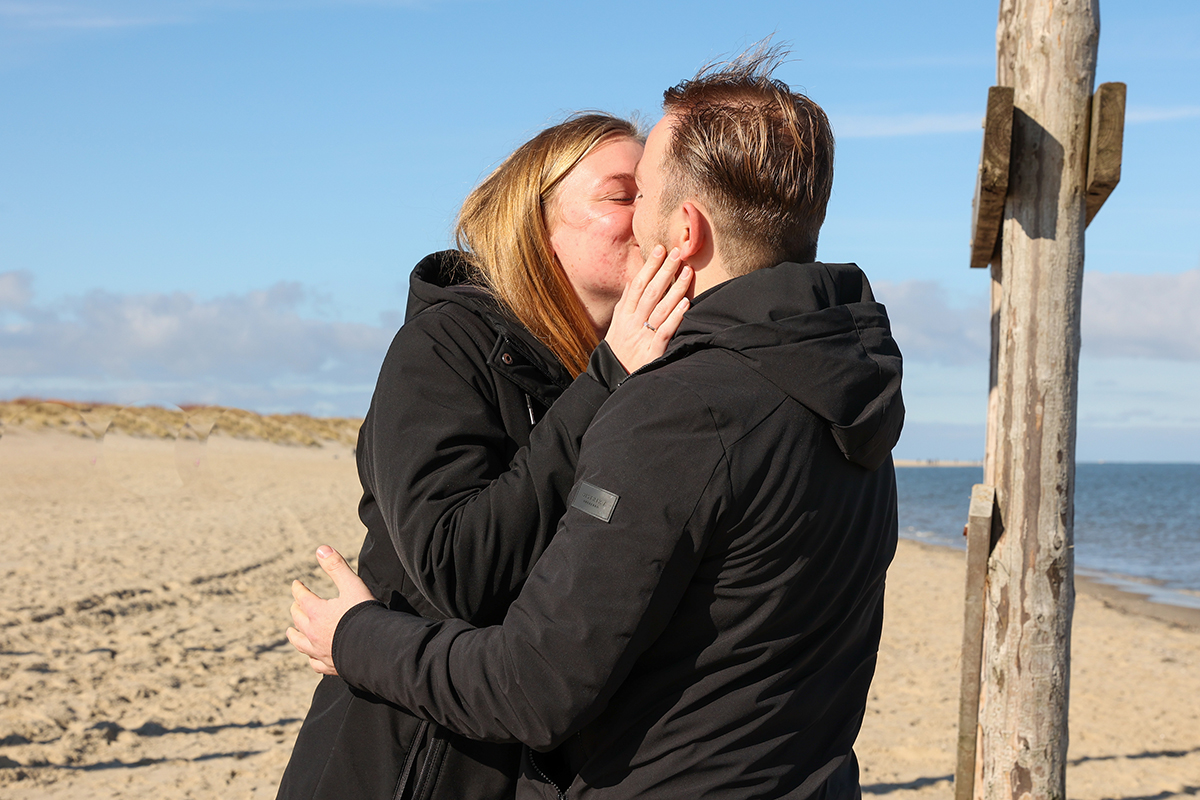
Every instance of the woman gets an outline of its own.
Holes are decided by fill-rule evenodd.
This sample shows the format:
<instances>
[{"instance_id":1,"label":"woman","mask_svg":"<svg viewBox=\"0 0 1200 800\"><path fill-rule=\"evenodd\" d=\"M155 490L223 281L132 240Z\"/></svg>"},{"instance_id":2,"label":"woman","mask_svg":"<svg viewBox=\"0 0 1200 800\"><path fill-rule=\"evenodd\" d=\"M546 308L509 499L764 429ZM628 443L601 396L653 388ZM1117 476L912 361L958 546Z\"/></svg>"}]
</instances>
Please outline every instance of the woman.
<instances>
[{"instance_id":1,"label":"woman","mask_svg":"<svg viewBox=\"0 0 1200 800\"><path fill-rule=\"evenodd\" d=\"M499 621L553 534L573 482L578 444L596 411L622 377L661 354L685 311L690 271L657 250L645 265L632 233L634 169L641 154L641 140L630 122L590 113L551 127L517 150L465 200L457 225L458 250L425 258L412 273L407 318L388 353L358 442L358 465L364 491L359 514L368 529L358 567L371 592L391 607L435 618L458 617L482 626ZM511 796L519 764L519 747L466 741L330 676L319 684L279 790L280 798L405 797L487 798Z\"/></svg>"}]
</instances>

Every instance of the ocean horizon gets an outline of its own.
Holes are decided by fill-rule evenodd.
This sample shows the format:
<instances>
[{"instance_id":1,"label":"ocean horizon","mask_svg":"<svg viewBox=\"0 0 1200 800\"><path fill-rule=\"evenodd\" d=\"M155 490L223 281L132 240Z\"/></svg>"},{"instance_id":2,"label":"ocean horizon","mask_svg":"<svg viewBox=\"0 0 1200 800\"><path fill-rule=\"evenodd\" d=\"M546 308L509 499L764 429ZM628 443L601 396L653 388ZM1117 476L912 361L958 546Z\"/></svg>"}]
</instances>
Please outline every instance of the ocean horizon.
<instances>
[{"instance_id":1,"label":"ocean horizon","mask_svg":"<svg viewBox=\"0 0 1200 800\"><path fill-rule=\"evenodd\" d=\"M1106 461L1077 463L1075 499L1075 562L1077 574L1144 596L1153 602L1200 609L1200 463L1147 463ZM971 486L982 481L982 466L936 466L937 462L911 463L897 467L900 534L903 538L962 549L966 546L961 532L966 522Z\"/></svg>"}]
</instances>

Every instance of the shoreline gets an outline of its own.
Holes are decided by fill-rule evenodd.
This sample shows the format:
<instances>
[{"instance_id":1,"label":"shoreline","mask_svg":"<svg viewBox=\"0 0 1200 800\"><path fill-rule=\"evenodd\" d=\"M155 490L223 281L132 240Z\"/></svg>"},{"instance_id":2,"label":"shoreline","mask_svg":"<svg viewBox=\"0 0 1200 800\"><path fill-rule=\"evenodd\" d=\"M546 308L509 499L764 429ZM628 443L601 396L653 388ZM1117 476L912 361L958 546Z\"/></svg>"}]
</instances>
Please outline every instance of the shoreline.
<instances>
[{"instance_id":1,"label":"shoreline","mask_svg":"<svg viewBox=\"0 0 1200 800\"><path fill-rule=\"evenodd\" d=\"M1166 600L1175 596L1192 597L1186 590L1172 590L1153 583L1150 579L1143 579L1084 568L1083 575L1077 567L1074 575L1076 594L1096 598L1107 607L1123 614L1150 618L1192 631L1200 631L1200 607L1171 603ZM904 540L920 547L940 551L950 550L965 553L965 549L949 543L901 536ZM1133 587L1146 586L1144 594ZM1149 598L1156 597L1166 598L1160 602Z\"/></svg>"}]
</instances>

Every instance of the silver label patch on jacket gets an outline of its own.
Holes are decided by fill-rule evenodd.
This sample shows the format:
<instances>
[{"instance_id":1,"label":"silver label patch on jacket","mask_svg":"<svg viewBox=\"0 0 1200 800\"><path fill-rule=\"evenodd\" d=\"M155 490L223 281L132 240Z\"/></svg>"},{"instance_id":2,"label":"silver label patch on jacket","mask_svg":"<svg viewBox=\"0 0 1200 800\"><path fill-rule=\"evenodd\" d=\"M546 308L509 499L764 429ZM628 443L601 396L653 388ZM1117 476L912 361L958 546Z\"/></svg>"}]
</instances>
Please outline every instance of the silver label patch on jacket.
<instances>
[{"instance_id":1,"label":"silver label patch on jacket","mask_svg":"<svg viewBox=\"0 0 1200 800\"><path fill-rule=\"evenodd\" d=\"M609 522L619 499L619 495L591 484L584 481L577 486L571 506L605 522Z\"/></svg>"}]
</instances>

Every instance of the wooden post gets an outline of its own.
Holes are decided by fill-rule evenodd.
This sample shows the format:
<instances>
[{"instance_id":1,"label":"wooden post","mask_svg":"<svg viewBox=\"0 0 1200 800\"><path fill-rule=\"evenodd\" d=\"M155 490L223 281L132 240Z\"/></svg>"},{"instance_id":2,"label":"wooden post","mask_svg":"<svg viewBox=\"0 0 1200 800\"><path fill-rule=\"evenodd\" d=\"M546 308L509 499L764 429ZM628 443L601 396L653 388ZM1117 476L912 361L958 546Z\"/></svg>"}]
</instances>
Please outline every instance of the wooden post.
<instances>
[{"instance_id":1,"label":"wooden post","mask_svg":"<svg viewBox=\"0 0 1200 800\"><path fill-rule=\"evenodd\" d=\"M989 90L985 119L983 143L974 197L971 242L971 268L987 267L997 252L1009 180L1014 92L1012 87L993 86Z\"/></svg>"},{"instance_id":2,"label":"wooden post","mask_svg":"<svg viewBox=\"0 0 1200 800\"><path fill-rule=\"evenodd\" d=\"M1090 97L1093 89L1099 26L1099 0L1001 0L998 30L998 84L1014 88L1012 164L999 263L993 262L995 289L994 398L985 473L995 486L1000 535L988 564L976 796L990 800L1065 800L1070 633L1073 608L1073 504L1080 309L1084 254Z\"/></svg>"},{"instance_id":3,"label":"wooden post","mask_svg":"<svg viewBox=\"0 0 1200 800\"><path fill-rule=\"evenodd\" d=\"M1123 131L1126 96L1126 85L1122 83L1105 83L1098 88L1092 100L1091 107L1090 134L1086 192L1087 196L1086 222L1089 226L1094 217L1120 180L1123 145Z\"/></svg>"},{"instance_id":4,"label":"wooden post","mask_svg":"<svg viewBox=\"0 0 1200 800\"><path fill-rule=\"evenodd\" d=\"M967 545L967 560L963 641L961 670L959 727L956 768L954 780L955 800L972 800L976 760L981 665L983 638L985 582L993 529L994 487L984 484L973 486L966 529Z\"/></svg>"}]
</instances>

